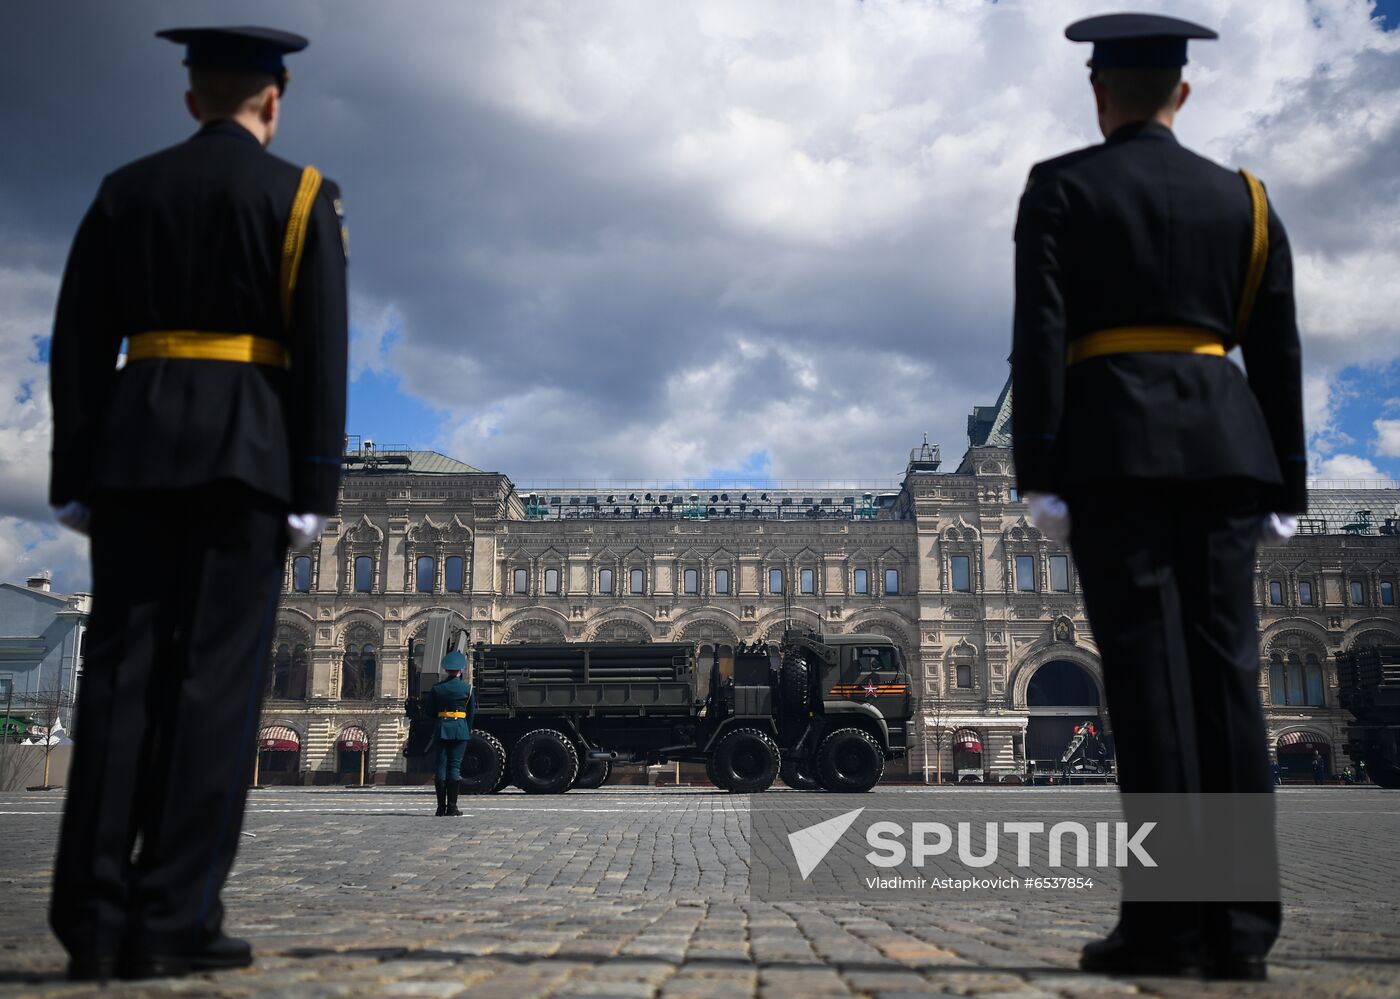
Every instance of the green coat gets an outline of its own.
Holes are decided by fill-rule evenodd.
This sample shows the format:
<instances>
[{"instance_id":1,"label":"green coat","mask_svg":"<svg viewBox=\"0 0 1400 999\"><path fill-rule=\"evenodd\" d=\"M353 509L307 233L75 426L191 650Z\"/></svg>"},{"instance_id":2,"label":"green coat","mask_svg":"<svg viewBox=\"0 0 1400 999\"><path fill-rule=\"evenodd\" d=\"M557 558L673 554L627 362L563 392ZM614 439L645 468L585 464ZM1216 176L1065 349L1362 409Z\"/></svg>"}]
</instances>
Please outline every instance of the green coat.
<instances>
[{"instance_id":1,"label":"green coat","mask_svg":"<svg viewBox=\"0 0 1400 999\"><path fill-rule=\"evenodd\" d=\"M429 692L428 705L430 713L436 720L436 737L440 742L470 739L472 722L476 711L476 701L472 686L463 679L452 678L435 684ZM443 712L467 712L466 718L442 718L437 716Z\"/></svg>"}]
</instances>

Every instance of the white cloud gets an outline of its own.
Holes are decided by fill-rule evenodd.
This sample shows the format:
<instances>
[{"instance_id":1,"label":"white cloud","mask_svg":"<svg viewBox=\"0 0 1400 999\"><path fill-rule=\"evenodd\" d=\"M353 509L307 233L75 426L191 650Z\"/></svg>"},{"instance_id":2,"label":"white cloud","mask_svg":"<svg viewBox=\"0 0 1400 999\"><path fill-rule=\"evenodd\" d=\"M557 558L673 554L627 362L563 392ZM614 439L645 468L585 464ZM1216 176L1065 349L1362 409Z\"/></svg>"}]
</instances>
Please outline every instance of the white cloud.
<instances>
[{"instance_id":1,"label":"white cloud","mask_svg":"<svg viewBox=\"0 0 1400 999\"><path fill-rule=\"evenodd\" d=\"M39 343L51 333L52 312L57 289L57 277L32 268L18 269L0 266L0 513L17 513L32 517L47 516L48 461L52 432L47 365L40 360Z\"/></svg>"},{"instance_id":2,"label":"white cloud","mask_svg":"<svg viewBox=\"0 0 1400 999\"><path fill-rule=\"evenodd\" d=\"M1383 472L1370 460L1356 455L1348 454L1336 454L1317 464L1313 470L1314 477L1324 479L1380 479L1385 477Z\"/></svg>"},{"instance_id":3,"label":"white cloud","mask_svg":"<svg viewBox=\"0 0 1400 999\"><path fill-rule=\"evenodd\" d=\"M0 515L0 581L21 582L29 576L41 572L51 572L55 592L83 592L91 587L86 538L51 523L43 523Z\"/></svg>"},{"instance_id":4,"label":"white cloud","mask_svg":"<svg viewBox=\"0 0 1400 999\"><path fill-rule=\"evenodd\" d=\"M1377 454L1388 457L1400 457L1400 419L1377 419L1372 423L1377 435L1374 448Z\"/></svg>"}]
</instances>

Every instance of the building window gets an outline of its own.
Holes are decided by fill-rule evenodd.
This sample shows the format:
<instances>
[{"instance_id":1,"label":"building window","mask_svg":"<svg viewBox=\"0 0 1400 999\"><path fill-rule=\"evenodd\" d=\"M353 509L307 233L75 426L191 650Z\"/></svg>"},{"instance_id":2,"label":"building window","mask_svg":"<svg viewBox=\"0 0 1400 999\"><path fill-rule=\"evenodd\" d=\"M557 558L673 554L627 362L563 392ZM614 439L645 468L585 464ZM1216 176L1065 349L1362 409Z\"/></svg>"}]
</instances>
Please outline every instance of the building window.
<instances>
[{"instance_id":1,"label":"building window","mask_svg":"<svg viewBox=\"0 0 1400 999\"><path fill-rule=\"evenodd\" d=\"M528 592L528 571L522 568L516 568L513 573L513 592L516 594L524 594Z\"/></svg>"},{"instance_id":2,"label":"building window","mask_svg":"<svg viewBox=\"0 0 1400 999\"><path fill-rule=\"evenodd\" d=\"M433 558L425 556L417 558L416 567L416 591L423 593L431 593L434 588L435 563Z\"/></svg>"},{"instance_id":3,"label":"building window","mask_svg":"<svg viewBox=\"0 0 1400 999\"><path fill-rule=\"evenodd\" d=\"M813 569L805 568L800 569L800 593L809 595L815 593L815 573Z\"/></svg>"},{"instance_id":4,"label":"building window","mask_svg":"<svg viewBox=\"0 0 1400 999\"><path fill-rule=\"evenodd\" d=\"M1382 606L1395 606L1395 600L1394 583L1390 581L1382 581L1380 585L1380 594Z\"/></svg>"},{"instance_id":5,"label":"building window","mask_svg":"<svg viewBox=\"0 0 1400 999\"><path fill-rule=\"evenodd\" d=\"M1350 590L1351 604L1354 606L1361 606L1365 604L1364 595L1364 583L1360 580L1352 580L1350 583Z\"/></svg>"},{"instance_id":6,"label":"building window","mask_svg":"<svg viewBox=\"0 0 1400 999\"><path fill-rule=\"evenodd\" d=\"M715 592L721 594L728 594L730 591L730 574L728 569L716 569L715 576Z\"/></svg>"},{"instance_id":7,"label":"building window","mask_svg":"<svg viewBox=\"0 0 1400 999\"><path fill-rule=\"evenodd\" d=\"M869 577L868 570L862 568L854 570L854 592L857 594L869 594Z\"/></svg>"},{"instance_id":8,"label":"building window","mask_svg":"<svg viewBox=\"0 0 1400 999\"><path fill-rule=\"evenodd\" d=\"M601 569L598 578L599 593L604 594L613 594L614 580L613 570L609 569Z\"/></svg>"},{"instance_id":9,"label":"building window","mask_svg":"<svg viewBox=\"0 0 1400 999\"><path fill-rule=\"evenodd\" d=\"M884 576L884 593L891 595L899 595L899 574L897 569L886 569Z\"/></svg>"},{"instance_id":10,"label":"building window","mask_svg":"<svg viewBox=\"0 0 1400 999\"><path fill-rule=\"evenodd\" d=\"M1269 582L1269 603L1274 606L1281 606L1283 603L1283 597L1282 582L1275 580Z\"/></svg>"},{"instance_id":11,"label":"building window","mask_svg":"<svg viewBox=\"0 0 1400 999\"><path fill-rule=\"evenodd\" d=\"M292 583L294 592L306 593L311 591L311 559L306 556L298 556L293 561Z\"/></svg>"},{"instance_id":12,"label":"building window","mask_svg":"<svg viewBox=\"0 0 1400 999\"><path fill-rule=\"evenodd\" d=\"M630 572L630 592L634 595L643 595L645 592L645 575L643 569L632 569Z\"/></svg>"},{"instance_id":13,"label":"building window","mask_svg":"<svg viewBox=\"0 0 1400 999\"><path fill-rule=\"evenodd\" d=\"M683 575L683 583L684 593L693 595L698 593L698 571L694 569L685 569Z\"/></svg>"},{"instance_id":14,"label":"building window","mask_svg":"<svg viewBox=\"0 0 1400 999\"><path fill-rule=\"evenodd\" d=\"M446 591L461 593L464 588L464 572L463 559L458 556L450 556L445 559L444 568L445 578L444 583Z\"/></svg>"},{"instance_id":15,"label":"building window","mask_svg":"<svg viewBox=\"0 0 1400 999\"><path fill-rule=\"evenodd\" d=\"M781 594L783 591L783 570L776 568L769 570L769 590L770 594Z\"/></svg>"},{"instance_id":16,"label":"building window","mask_svg":"<svg viewBox=\"0 0 1400 999\"><path fill-rule=\"evenodd\" d=\"M1065 593L1070 591L1068 557L1061 555L1053 555L1049 557L1050 585L1052 591Z\"/></svg>"},{"instance_id":17,"label":"building window","mask_svg":"<svg viewBox=\"0 0 1400 999\"><path fill-rule=\"evenodd\" d=\"M1271 704L1282 706L1324 706L1324 683L1322 667L1316 655L1309 653L1303 661L1296 652L1288 653L1287 661L1280 653L1271 654L1269 670L1269 688Z\"/></svg>"},{"instance_id":18,"label":"building window","mask_svg":"<svg viewBox=\"0 0 1400 999\"><path fill-rule=\"evenodd\" d=\"M348 634L343 658L340 695L342 699L359 701L372 700L376 695L377 667L377 636L365 625L357 625Z\"/></svg>"},{"instance_id":19,"label":"building window","mask_svg":"<svg viewBox=\"0 0 1400 999\"><path fill-rule=\"evenodd\" d=\"M1012 503L1016 503L1020 502L1019 489L1013 486L1009 488L1009 501Z\"/></svg>"},{"instance_id":20,"label":"building window","mask_svg":"<svg viewBox=\"0 0 1400 999\"><path fill-rule=\"evenodd\" d=\"M277 642L268 676L268 687L267 696L274 698L291 699L304 699L306 695L307 680L309 671L309 657L305 638L294 629L284 626L278 629Z\"/></svg>"},{"instance_id":21,"label":"building window","mask_svg":"<svg viewBox=\"0 0 1400 999\"><path fill-rule=\"evenodd\" d=\"M1299 600L1301 605L1310 606L1313 604L1313 595L1311 582L1306 581L1299 582Z\"/></svg>"},{"instance_id":22,"label":"building window","mask_svg":"<svg viewBox=\"0 0 1400 999\"><path fill-rule=\"evenodd\" d=\"M544 576L544 586L546 594L557 595L559 592L559 570L551 568L546 570Z\"/></svg>"},{"instance_id":23,"label":"building window","mask_svg":"<svg viewBox=\"0 0 1400 999\"><path fill-rule=\"evenodd\" d=\"M1032 592L1036 591L1034 568L1034 557L1027 555L1018 555L1015 559L1015 584L1018 592Z\"/></svg>"},{"instance_id":24,"label":"building window","mask_svg":"<svg viewBox=\"0 0 1400 999\"><path fill-rule=\"evenodd\" d=\"M372 592L373 580L373 559L369 556L357 556L354 563L354 588L355 592L368 593Z\"/></svg>"},{"instance_id":25,"label":"building window","mask_svg":"<svg viewBox=\"0 0 1400 999\"><path fill-rule=\"evenodd\" d=\"M973 685L972 676L972 665L969 663L959 663L955 665L956 686L961 689L971 689Z\"/></svg>"},{"instance_id":26,"label":"building window","mask_svg":"<svg viewBox=\"0 0 1400 999\"><path fill-rule=\"evenodd\" d=\"M959 592L971 592L970 567L970 556L954 556L951 558L952 584L953 590Z\"/></svg>"}]
</instances>

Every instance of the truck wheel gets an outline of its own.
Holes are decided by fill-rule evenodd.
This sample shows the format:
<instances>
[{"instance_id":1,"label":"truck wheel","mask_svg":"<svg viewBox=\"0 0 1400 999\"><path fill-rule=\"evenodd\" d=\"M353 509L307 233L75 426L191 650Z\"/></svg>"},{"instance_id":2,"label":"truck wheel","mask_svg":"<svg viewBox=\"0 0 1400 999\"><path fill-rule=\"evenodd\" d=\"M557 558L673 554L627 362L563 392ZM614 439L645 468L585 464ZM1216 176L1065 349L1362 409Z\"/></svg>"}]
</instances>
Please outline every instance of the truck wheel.
<instances>
[{"instance_id":1,"label":"truck wheel","mask_svg":"<svg viewBox=\"0 0 1400 999\"><path fill-rule=\"evenodd\" d=\"M713 769L717 784L730 792L739 793L762 792L770 786L777 775L780 763L778 747L770 738L760 730L745 728L733 731L723 737L715 751L713 759Z\"/></svg>"},{"instance_id":2,"label":"truck wheel","mask_svg":"<svg viewBox=\"0 0 1400 999\"><path fill-rule=\"evenodd\" d=\"M704 764L706 776L715 787L720 790L728 791L730 789L722 783L721 776L715 771L713 758L707 758Z\"/></svg>"},{"instance_id":3,"label":"truck wheel","mask_svg":"<svg viewBox=\"0 0 1400 999\"><path fill-rule=\"evenodd\" d=\"M780 689L783 710L788 716L805 717L810 707L809 669L806 660L798 656L791 656L783 662Z\"/></svg>"},{"instance_id":4,"label":"truck wheel","mask_svg":"<svg viewBox=\"0 0 1400 999\"><path fill-rule=\"evenodd\" d=\"M462 758L460 788L461 792L467 794L480 794L493 793L506 768L506 752L498 739L487 731L473 731Z\"/></svg>"},{"instance_id":5,"label":"truck wheel","mask_svg":"<svg viewBox=\"0 0 1400 999\"><path fill-rule=\"evenodd\" d=\"M807 761L783 760L780 769L780 776L784 783L791 789L809 791L818 790L820 786Z\"/></svg>"},{"instance_id":6,"label":"truck wheel","mask_svg":"<svg viewBox=\"0 0 1400 999\"><path fill-rule=\"evenodd\" d=\"M816 759L817 776L822 786L829 791L843 793L867 792L876 785L883 774L884 756L875 738L865 731L857 728L843 728L830 733L821 742Z\"/></svg>"},{"instance_id":7,"label":"truck wheel","mask_svg":"<svg viewBox=\"0 0 1400 999\"><path fill-rule=\"evenodd\" d=\"M509 753L507 753L505 759L505 764L491 793L498 793L508 786L512 783L511 769L509 761Z\"/></svg>"},{"instance_id":8,"label":"truck wheel","mask_svg":"<svg viewBox=\"0 0 1400 999\"><path fill-rule=\"evenodd\" d=\"M573 787L581 789L595 789L601 787L609 778L611 770L611 763L606 760L588 760L582 764L577 778L574 783Z\"/></svg>"},{"instance_id":9,"label":"truck wheel","mask_svg":"<svg viewBox=\"0 0 1400 999\"><path fill-rule=\"evenodd\" d=\"M573 743L567 736L557 730L542 728L528 732L520 738L509 755L512 779L525 793L540 794L564 793L573 784L579 768L578 755Z\"/></svg>"}]
</instances>

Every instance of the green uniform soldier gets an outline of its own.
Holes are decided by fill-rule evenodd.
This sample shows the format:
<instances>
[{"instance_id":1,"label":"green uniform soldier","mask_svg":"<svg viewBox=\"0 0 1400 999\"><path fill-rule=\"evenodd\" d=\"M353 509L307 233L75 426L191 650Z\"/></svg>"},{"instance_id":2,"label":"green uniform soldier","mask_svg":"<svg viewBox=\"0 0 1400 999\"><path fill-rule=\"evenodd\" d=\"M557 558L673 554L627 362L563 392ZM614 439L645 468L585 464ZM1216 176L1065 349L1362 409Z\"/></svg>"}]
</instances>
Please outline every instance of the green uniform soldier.
<instances>
[{"instance_id":1,"label":"green uniform soldier","mask_svg":"<svg viewBox=\"0 0 1400 999\"><path fill-rule=\"evenodd\" d=\"M477 707L473 686L462 677L467 664L464 653L453 650L442 659L441 669L448 677L432 687L427 698L427 710L437 719L436 738L438 747L435 785L437 797L437 816L458 816L462 814L457 806L461 764L466 747L471 737L471 727Z\"/></svg>"}]
</instances>

